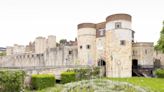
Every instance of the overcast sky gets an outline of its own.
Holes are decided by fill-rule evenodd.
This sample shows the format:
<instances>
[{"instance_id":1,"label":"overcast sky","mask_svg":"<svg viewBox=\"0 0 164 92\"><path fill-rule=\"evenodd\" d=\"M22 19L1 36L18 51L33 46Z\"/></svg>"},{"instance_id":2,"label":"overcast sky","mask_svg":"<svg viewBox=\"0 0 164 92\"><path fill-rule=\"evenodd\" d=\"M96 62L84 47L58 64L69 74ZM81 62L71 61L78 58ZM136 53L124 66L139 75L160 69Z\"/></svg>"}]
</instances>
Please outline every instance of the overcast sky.
<instances>
[{"instance_id":1,"label":"overcast sky","mask_svg":"<svg viewBox=\"0 0 164 92\"><path fill-rule=\"evenodd\" d=\"M59 40L65 38L69 40L73 40L77 35L77 24L84 22L91 22L96 23L104 21L106 17L112 14L119 13L127 13L132 15L132 28L135 32L135 41L140 42L146 42L146 41L150 42L157 41L159 37L159 33L162 27L162 22L164 19L164 0L0 0L0 47L11 46L15 43L25 45L29 43L29 41L33 41L38 36L43 36L47 37L49 35L56 35L58 41Z\"/></svg>"}]
</instances>

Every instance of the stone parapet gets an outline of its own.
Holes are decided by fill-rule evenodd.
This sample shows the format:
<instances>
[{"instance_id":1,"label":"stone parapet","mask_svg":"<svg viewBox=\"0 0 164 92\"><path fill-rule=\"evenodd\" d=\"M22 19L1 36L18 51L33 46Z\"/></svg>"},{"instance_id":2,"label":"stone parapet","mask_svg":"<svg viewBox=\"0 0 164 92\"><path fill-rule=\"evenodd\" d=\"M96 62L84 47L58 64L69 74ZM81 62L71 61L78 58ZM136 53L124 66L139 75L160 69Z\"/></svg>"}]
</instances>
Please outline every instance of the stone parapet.
<instances>
[{"instance_id":1,"label":"stone parapet","mask_svg":"<svg viewBox=\"0 0 164 92\"><path fill-rule=\"evenodd\" d=\"M131 21L131 16L128 14L114 14L112 15L111 15L106 18L106 22L108 22L118 20L124 20L132 22Z\"/></svg>"},{"instance_id":2,"label":"stone parapet","mask_svg":"<svg viewBox=\"0 0 164 92\"><path fill-rule=\"evenodd\" d=\"M96 24L92 23L80 23L82 24L78 24L78 29L83 28L96 28Z\"/></svg>"},{"instance_id":3,"label":"stone parapet","mask_svg":"<svg viewBox=\"0 0 164 92\"><path fill-rule=\"evenodd\" d=\"M139 46L145 47L143 46L148 47L153 47L154 43L152 42L135 42L137 43L133 43L132 46L133 47L141 47Z\"/></svg>"}]
</instances>

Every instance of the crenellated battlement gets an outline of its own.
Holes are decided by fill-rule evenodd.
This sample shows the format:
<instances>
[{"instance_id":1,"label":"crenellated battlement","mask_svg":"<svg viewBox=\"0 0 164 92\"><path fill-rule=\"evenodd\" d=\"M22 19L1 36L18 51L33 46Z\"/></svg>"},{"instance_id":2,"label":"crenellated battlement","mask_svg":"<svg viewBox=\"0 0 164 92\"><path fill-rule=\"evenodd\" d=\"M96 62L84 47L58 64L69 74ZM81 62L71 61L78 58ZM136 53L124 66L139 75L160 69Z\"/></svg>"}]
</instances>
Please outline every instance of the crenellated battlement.
<instances>
[{"instance_id":1,"label":"crenellated battlement","mask_svg":"<svg viewBox=\"0 0 164 92\"><path fill-rule=\"evenodd\" d=\"M75 64L77 61L77 47L75 46L57 46L59 47L47 49L45 53L38 53L40 54L34 53L26 53L10 55L4 57L0 57L0 66L3 67L20 67L37 66L48 66L69 65Z\"/></svg>"}]
</instances>

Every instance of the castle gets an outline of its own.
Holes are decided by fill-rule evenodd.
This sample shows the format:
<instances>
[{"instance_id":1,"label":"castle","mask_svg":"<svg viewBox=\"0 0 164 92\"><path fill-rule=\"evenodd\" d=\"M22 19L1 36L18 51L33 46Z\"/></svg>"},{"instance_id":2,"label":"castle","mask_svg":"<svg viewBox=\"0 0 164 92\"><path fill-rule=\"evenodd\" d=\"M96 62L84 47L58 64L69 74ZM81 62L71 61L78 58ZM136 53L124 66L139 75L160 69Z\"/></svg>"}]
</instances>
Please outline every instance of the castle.
<instances>
[{"instance_id":1,"label":"castle","mask_svg":"<svg viewBox=\"0 0 164 92\"><path fill-rule=\"evenodd\" d=\"M37 37L34 42L29 43L29 45L25 47L17 45L14 45L14 47L7 47L7 56L3 57L0 57L0 66L3 67L18 67L39 66L60 66L75 65L73 66L80 65L99 66L103 66L105 71L105 75L108 77L131 77L132 75L132 67L139 66L145 67L149 67L150 68L154 66L155 57L157 57L157 54L154 55L154 51L153 42L135 42L134 39L134 32L131 25L132 23L132 18L130 15L126 14L114 14L109 16L108 16L104 22L96 23L82 23L77 26L77 40L68 42L64 41L62 43L58 44L56 42L56 37L51 35L47 39L43 37ZM161 57L158 57L158 59L161 59L162 55Z\"/></svg>"}]
</instances>

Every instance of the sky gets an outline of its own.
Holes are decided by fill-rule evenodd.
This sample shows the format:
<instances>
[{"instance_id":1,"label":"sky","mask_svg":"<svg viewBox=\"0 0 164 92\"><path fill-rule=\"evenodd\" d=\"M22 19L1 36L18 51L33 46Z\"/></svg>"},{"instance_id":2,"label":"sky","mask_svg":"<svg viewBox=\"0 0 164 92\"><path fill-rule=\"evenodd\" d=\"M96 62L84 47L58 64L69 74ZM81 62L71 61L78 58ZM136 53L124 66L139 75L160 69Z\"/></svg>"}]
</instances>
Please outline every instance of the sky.
<instances>
[{"instance_id":1,"label":"sky","mask_svg":"<svg viewBox=\"0 0 164 92\"><path fill-rule=\"evenodd\" d=\"M49 35L55 35L58 41L62 39L74 40L77 35L77 25L80 23L89 22L93 23L97 23L105 21L106 17L113 14L120 13L126 13L132 15L132 28L135 32L135 42L155 42L159 39L159 35L162 28L162 23L164 19L164 0L0 0L0 47L13 46L13 44L27 45L30 41L34 41L36 37L41 36L47 37Z\"/></svg>"}]
</instances>

